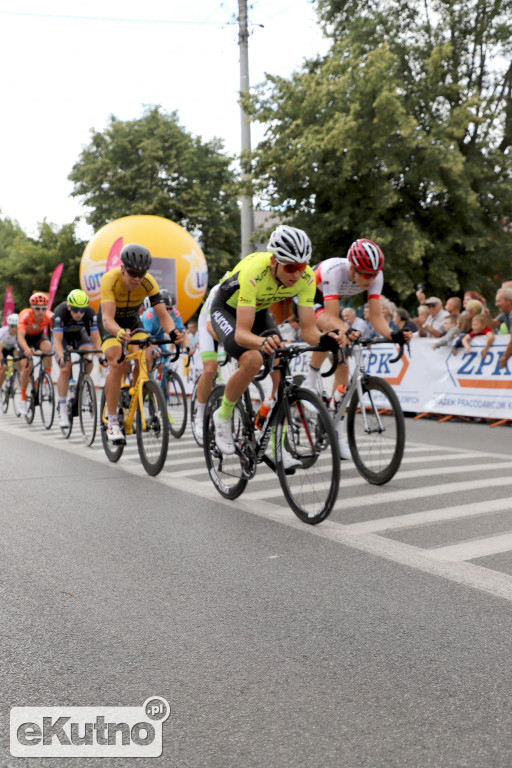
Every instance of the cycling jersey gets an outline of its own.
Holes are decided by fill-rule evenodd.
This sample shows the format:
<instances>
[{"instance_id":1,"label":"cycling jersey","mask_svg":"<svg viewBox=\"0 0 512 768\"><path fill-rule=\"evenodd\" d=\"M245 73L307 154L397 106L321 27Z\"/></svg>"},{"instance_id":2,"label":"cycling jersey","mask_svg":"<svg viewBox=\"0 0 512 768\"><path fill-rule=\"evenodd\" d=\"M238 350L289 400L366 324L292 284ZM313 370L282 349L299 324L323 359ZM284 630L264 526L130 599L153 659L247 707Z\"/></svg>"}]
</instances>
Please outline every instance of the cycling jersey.
<instances>
[{"instance_id":1,"label":"cycling jersey","mask_svg":"<svg viewBox=\"0 0 512 768\"><path fill-rule=\"evenodd\" d=\"M333 257L322 262L315 267L315 277L318 290L323 294L323 300L332 300L355 295L364 291L364 289L360 288L355 281L351 280L349 276L350 264L349 260L345 258ZM382 270L377 273L367 290L368 299L380 299L384 280Z\"/></svg>"},{"instance_id":2,"label":"cycling jersey","mask_svg":"<svg viewBox=\"0 0 512 768\"><path fill-rule=\"evenodd\" d=\"M316 286L313 271L308 265L295 285L289 287L277 283L273 278L270 265L271 252L256 252L242 259L228 275L221 280L218 293L215 299L216 306L221 299L227 306L235 309L239 306L245 306L254 307L257 312L266 309L272 304L293 296L297 296L299 306L313 307Z\"/></svg>"},{"instance_id":3,"label":"cycling jersey","mask_svg":"<svg viewBox=\"0 0 512 768\"><path fill-rule=\"evenodd\" d=\"M152 305L159 303L163 301L159 295L159 287L154 277L147 272L139 286L133 290L129 291L123 286L121 278L121 268L119 267L110 270L103 275L100 284L100 290L101 302L111 301L115 303L116 307L115 316L116 322L125 318L131 318L136 315L144 300L148 295L152 300ZM101 315L101 304L99 313Z\"/></svg>"},{"instance_id":4,"label":"cycling jersey","mask_svg":"<svg viewBox=\"0 0 512 768\"><path fill-rule=\"evenodd\" d=\"M34 336L40 336L46 327L51 331L53 314L48 308L38 323L36 321L32 308L27 308L22 310L18 318L18 332L21 330L26 332L27 342L31 342L28 337Z\"/></svg>"},{"instance_id":5,"label":"cycling jersey","mask_svg":"<svg viewBox=\"0 0 512 768\"><path fill-rule=\"evenodd\" d=\"M160 320L153 309L151 307L142 314L142 323L145 329L148 333L150 335L157 338L164 338L164 332L161 326ZM175 323L176 329L179 331L185 331L185 327L181 317L181 313L177 309L173 308L170 313Z\"/></svg>"},{"instance_id":6,"label":"cycling jersey","mask_svg":"<svg viewBox=\"0 0 512 768\"><path fill-rule=\"evenodd\" d=\"M85 313L81 315L78 319L73 318L71 312L67 306L67 302L62 302L56 307L53 318L53 333L63 333L65 339L69 342L74 340L76 336L83 336L84 330L88 337L91 331L97 331L97 318L93 309L89 306L85 308Z\"/></svg>"},{"instance_id":7,"label":"cycling jersey","mask_svg":"<svg viewBox=\"0 0 512 768\"><path fill-rule=\"evenodd\" d=\"M0 328L0 344L2 348L7 350L11 350L15 348L17 343L17 334L11 335L9 331L10 327L8 325Z\"/></svg>"}]
</instances>

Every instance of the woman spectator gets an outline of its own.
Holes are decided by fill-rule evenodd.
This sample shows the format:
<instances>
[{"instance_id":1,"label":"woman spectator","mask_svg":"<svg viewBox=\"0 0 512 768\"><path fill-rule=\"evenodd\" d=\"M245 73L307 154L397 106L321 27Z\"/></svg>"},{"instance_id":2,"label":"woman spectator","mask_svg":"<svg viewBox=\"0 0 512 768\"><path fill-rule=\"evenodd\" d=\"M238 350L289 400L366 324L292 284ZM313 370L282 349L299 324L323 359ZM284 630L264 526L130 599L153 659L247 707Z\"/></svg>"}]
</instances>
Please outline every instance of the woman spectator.
<instances>
[{"instance_id":1,"label":"woman spectator","mask_svg":"<svg viewBox=\"0 0 512 768\"><path fill-rule=\"evenodd\" d=\"M409 314L406 309L402 308L397 308L393 315L393 320L396 326L400 330L409 330L414 333L417 332L418 329L416 325L410 318Z\"/></svg>"}]
</instances>

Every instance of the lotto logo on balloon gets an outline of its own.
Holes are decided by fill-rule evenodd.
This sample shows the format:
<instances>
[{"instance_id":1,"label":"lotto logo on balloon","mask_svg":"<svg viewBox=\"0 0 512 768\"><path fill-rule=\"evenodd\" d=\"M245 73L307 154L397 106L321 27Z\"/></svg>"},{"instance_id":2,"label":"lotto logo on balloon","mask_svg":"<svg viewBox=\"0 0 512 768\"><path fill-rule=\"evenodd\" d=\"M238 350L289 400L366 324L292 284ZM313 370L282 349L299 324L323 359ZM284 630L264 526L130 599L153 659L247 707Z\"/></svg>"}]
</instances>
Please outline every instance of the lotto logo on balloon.
<instances>
[{"instance_id":1,"label":"lotto logo on balloon","mask_svg":"<svg viewBox=\"0 0 512 768\"><path fill-rule=\"evenodd\" d=\"M128 216L111 222L97 232L85 248L80 269L80 280L82 288L87 292L92 307L97 312L100 301L100 279L106 271L120 265L120 255L123 245L134 242L144 245L151 252L153 259L150 271L157 281L160 287L168 289L177 298L177 304L185 322L196 312L207 290L208 278L208 270L204 254L195 239L184 229L170 220L154 216Z\"/></svg>"}]
</instances>

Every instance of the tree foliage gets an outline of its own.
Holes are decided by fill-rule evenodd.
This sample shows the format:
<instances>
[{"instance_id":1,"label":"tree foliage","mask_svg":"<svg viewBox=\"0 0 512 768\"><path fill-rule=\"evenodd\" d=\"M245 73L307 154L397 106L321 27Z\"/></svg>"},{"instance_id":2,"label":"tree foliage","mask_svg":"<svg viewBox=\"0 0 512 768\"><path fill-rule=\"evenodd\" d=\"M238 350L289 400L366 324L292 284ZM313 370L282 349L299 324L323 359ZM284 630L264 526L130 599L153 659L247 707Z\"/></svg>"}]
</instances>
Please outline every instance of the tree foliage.
<instances>
[{"instance_id":1,"label":"tree foliage","mask_svg":"<svg viewBox=\"0 0 512 768\"><path fill-rule=\"evenodd\" d=\"M415 282L423 282L429 292L443 296L471 287L489 294L500 277L511 273L512 237L504 226L512 208L512 158L508 138L506 74L508 66L512 0L470 0L464 4L448 0L408 0L316 0L320 19L333 42L326 58L311 61L289 79L269 76L244 105L253 118L266 124L266 134L253 156L253 190L286 220L307 230L312 237L315 261L345 253L350 241L363 235L380 242L387 257L386 292L403 302L413 295Z\"/></svg>"},{"instance_id":2,"label":"tree foliage","mask_svg":"<svg viewBox=\"0 0 512 768\"><path fill-rule=\"evenodd\" d=\"M48 292L52 274L56 266L62 262L64 266L53 306L63 300L72 289L79 287L79 266L85 243L77 239L75 232L75 223L68 224L59 229L45 222L41 223L37 238L29 238L15 221L0 218L0 285L2 289L0 303L3 304L5 287L12 284L16 311L28 306L28 299L34 291Z\"/></svg>"},{"instance_id":3,"label":"tree foliage","mask_svg":"<svg viewBox=\"0 0 512 768\"><path fill-rule=\"evenodd\" d=\"M185 228L197 239L206 255L209 266L211 283L238 257L240 237L239 212L237 202L236 178L230 167L232 159L222 153L222 144L219 139L204 143L199 138L188 133L179 125L176 112L166 114L156 106L147 109L141 118L124 122L111 117L109 126L102 132L92 132L91 142L82 152L69 177L74 183L73 195L81 197L90 210L86 220L96 229L117 218L140 214L155 215L171 219Z\"/></svg>"}]
</instances>

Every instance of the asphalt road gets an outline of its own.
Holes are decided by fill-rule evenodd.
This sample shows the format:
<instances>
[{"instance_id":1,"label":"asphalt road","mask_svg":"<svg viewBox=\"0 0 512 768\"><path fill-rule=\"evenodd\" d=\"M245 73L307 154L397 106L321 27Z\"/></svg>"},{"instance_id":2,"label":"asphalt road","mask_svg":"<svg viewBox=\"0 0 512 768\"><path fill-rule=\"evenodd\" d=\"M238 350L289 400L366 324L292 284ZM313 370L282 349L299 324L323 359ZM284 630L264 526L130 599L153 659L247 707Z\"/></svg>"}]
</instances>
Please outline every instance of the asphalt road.
<instances>
[{"instance_id":1,"label":"asphalt road","mask_svg":"<svg viewBox=\"0 0 512 768\"><path fill-rule=\"evenodd\" d=\"M403 467L389 486L375 489L360 479L349 461L343 463L339 501L330 519L315 528L301 524L285 506L276 478L258 475L238 502L224 502L208 480L201 454L188 434L172 443L166 468L157 479L146 476L132 447L117 466L106 462L100 443L87 450L76 433L66 443L55 428L48 433L37 422L30 428L9 415L0 417L1 635L0 688L2 692L0 766L175 766L181 768L307 767L416 766L503 768L512 764L512 716L510 654L512 630L512 462L509 427L407 421L408 443ZM16 706L138 706L154 695L168 699L172 713L163 728L163 755L158 758L13 758L9 752L9 710Z\"/></svg>"}]
</instances>

